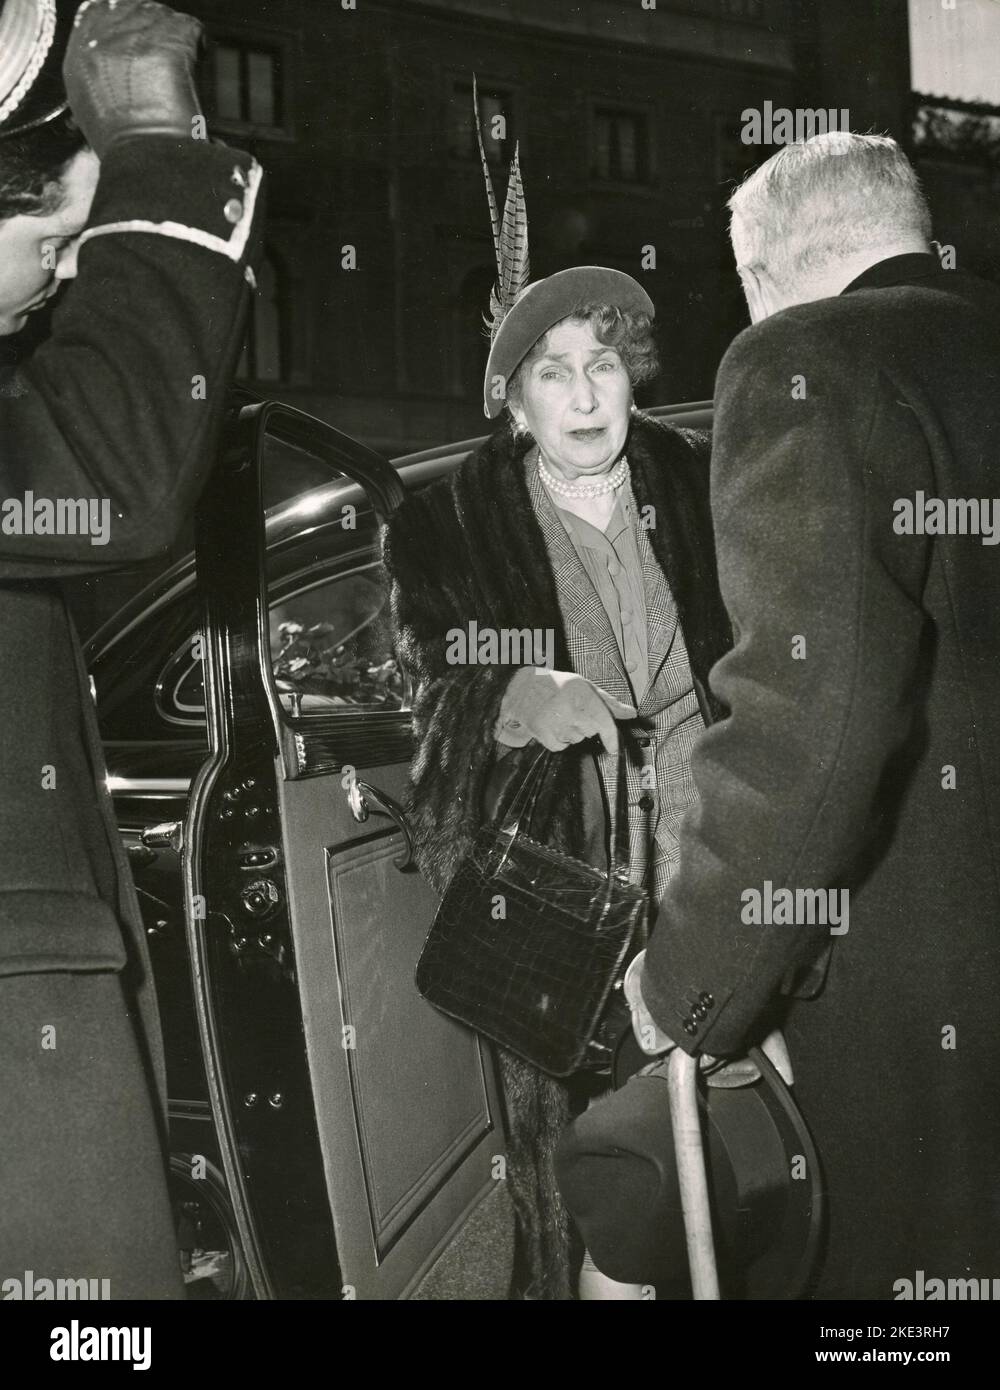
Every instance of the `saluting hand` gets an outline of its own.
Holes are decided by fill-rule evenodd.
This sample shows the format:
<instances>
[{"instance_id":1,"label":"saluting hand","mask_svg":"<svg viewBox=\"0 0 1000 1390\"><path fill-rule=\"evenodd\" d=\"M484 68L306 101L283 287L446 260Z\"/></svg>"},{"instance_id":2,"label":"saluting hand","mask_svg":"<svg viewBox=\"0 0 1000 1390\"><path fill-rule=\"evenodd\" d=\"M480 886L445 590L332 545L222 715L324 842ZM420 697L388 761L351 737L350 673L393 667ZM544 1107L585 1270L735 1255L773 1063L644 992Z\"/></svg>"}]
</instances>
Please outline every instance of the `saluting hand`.
<instances>
[{"instance_id":1,"label":"saluting hand","mask_svg":"<svg viewBox=\"0 0 1000 1390\"><path fill-rule=\"evenodd\" d=\"M191 139L201 109L192 78L202 27L198 20L150 0L86 0L77 13L63 65L64 82L73 116L95 153L101 158L113 144L139 136L163 133Z\"/></svg>"}]
</instances>

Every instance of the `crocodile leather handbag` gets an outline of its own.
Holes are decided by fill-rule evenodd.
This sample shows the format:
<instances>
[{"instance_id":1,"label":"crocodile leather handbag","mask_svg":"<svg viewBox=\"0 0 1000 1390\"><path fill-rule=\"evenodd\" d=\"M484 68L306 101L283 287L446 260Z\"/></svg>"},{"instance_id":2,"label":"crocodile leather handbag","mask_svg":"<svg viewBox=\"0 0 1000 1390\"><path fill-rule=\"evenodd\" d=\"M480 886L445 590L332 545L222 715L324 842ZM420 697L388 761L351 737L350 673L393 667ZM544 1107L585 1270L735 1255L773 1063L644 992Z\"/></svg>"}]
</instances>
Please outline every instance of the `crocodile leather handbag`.
<instances>
[{"instance_id":1,"label":"crocodile leather handbag","mask_svg":"<svg viewBox=\"0 0 1000 1390\"><path fill-rule=\"evenodd\" d=\"M545 750L535 758L500 823L484 825L448 885L416 966L416 987L430 1003L554 1076L566 1076L584 1067L606 1065L611 1051L596 1035L638 929L645 923L646 894L628 883L618 844L626 770L620 765L618 803L610 814L607 873L535 841L524 831L553 756Z\"/></svg>"}]
</instances>

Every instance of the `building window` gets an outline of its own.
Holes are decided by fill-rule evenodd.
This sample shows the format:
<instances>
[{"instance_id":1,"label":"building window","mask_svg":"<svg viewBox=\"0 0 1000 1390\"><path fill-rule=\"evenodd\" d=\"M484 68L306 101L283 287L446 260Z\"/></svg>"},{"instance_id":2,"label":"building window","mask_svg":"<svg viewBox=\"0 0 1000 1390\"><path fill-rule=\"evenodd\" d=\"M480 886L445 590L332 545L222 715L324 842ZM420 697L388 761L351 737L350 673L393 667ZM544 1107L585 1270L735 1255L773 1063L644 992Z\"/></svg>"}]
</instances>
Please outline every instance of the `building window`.
<instances>
[{"instance_id":1,"label":"building window","mask_svg":"<svg viewBox=\"0 0 1000 1390\"><path fill-rule=\"evenodd\" d=\"M238 378L254 381L282 381L288 378L288 310L286 276L273 251L267 250L257 272L257 290L252 302L252 312L249 317L247 339L237 372Z\"/></svg>"},{"instance_id":2,"label":"building window","mask_svg":"<svg viewBox=\"0 0 1000 1390\"><path fill-rule=\"evenodd\" d=\"M223 124L268 129L280 129L284 123L284 104L282 55L279 49L226 38L216 42L211 49L209 86L209 114Z\"/></svg>"},{"instance_id":3,"label":"building window","mask_svg":"<svg viewBox=\"0 0 1000 1390\"><path fill-rule=\"evenodd\" d=\"M597 106L593 113L593 146L592 169L594 177L602 181L631 184L646 184L650 179L649 118L645 113Z\"/></svg>"},{"instance_id":4,"label":"building window","mask_svg":"<svg viewBox=\"0 0 1000 1390\"><path fill-rule=\"evenodd\" d=\"M492 164L507 165L513 157L514 145L513 97L510 91L478 84L479 115L484 147L488 161ZM479 153L474 120L473 87L471 82L454 82L451 87L449 117L449 145L451 156L462 160L479 161Z\"/></svg>"}]
</instances>

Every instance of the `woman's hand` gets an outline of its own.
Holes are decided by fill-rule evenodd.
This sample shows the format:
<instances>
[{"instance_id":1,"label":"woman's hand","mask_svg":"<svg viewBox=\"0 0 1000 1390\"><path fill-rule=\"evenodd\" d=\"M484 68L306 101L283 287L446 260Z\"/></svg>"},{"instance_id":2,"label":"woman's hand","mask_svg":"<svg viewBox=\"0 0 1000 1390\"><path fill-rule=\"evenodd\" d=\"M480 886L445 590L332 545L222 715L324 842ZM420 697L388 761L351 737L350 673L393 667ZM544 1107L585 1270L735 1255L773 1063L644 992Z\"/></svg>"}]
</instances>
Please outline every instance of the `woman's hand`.
<instances>
[{"instance_id":1,"label":"woman's hand","mask_svg":"<svg viewBox=\"0 0 1000 1390\"><path fill-rule=\"evenodd\" d=\"M519 748L534 738L550 751L560 751L569 745L597 735L608 753L617 753L618 735L615 719L634 719L638 712L633 706L625 705L591 682L575 673L526 666L516 672L509 683L502 701L496 734L498 741Z\"/></svg>"}]
</instances>

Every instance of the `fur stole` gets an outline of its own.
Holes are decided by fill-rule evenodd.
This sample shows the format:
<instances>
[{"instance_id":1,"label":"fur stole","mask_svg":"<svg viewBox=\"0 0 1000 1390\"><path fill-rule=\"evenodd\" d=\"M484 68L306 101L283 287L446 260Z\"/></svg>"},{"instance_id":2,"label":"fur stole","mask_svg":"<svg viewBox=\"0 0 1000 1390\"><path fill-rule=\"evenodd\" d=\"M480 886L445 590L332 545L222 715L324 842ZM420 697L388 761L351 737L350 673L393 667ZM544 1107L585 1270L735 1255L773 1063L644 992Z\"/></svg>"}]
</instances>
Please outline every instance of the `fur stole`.
<instances>
[{"instance_id":1,"label":"fur stole","mask_svg":"<svg viewBox=\"0 0 1000 1390\"><path fill-rule=\"evenodd\" d=\"M555 633L554 668L571 669L551 566L527 488L522 460L527 449L504 424L450 475L407 497L383 533L383 557L389 578L398 656L414 681L413 723L417 751L412 764L408 812L421 871L440 893L469 849L482 820L490 776L496 763L493 730L512 666L455 666L444 659L450 629L542 629ZM722 713L708 686L708 671L731 645L730 627L717 585L709 496L708 436L635 415L627 447L637 507L653 508L649 542L673 593L693 672L714 715ZM570 1117L570 1088L499 1049L508 1120L509 1174L527 1273L536 1297L570 1298L568 1219L556 1187L551 1159L559 1134ZM570 855L584 857L586 831L582 800L585 748L578 745L562 753L533 823L533 833Z\"/></svg>"}]
</instances>

